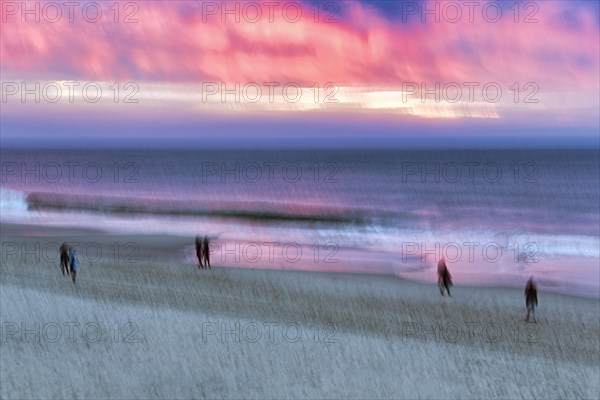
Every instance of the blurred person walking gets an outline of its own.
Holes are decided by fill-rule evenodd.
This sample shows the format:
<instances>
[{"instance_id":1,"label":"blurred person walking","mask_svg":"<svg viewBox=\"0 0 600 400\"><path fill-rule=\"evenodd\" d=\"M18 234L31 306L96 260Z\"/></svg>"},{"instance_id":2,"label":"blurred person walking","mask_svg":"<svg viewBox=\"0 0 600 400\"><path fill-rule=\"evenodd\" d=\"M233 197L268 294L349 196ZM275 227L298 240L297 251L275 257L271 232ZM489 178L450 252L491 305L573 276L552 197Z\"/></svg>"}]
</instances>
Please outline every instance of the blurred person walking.
<instances>
[{"instance_id":1,"label":"blurred person walking","mask_svg":"<svg viewBox=\"0 0 600 400\"><path fill-rule=\"evenodd\" d=\"M196 254L198 261L199 265L197 266L200 268L204 268L203 261L204 257L203 248L203 244L201 238L197 235L195 239L195 244Z\"/></svg>"},{"instance_id":2,"label":"blurred person walking","mask_svg":"<svg viewBox=\"0 0 600 400\"><path fill-rule=\"evenodd\" d=\"M453 284L451 275L448 270L446 264L445 259L443 256L438 263L438 271L437 269L438 277L438 284L440 291L441 295L444 296L444 289L448 294L451 298L450 288Z\"/></svg>"},{"instance_id":3,"label":"blurred person walking","mask_svg":"<svg viewBox=\"0 0 600 400\"><path fill-rule=\"evenodd\" d=\"M76 250L73 248L69 248L69 261L71 268L71 274L74 286L76 283L76 277L77 271L79 267L79 259L78 261Z\"/></svg>"},{"instance_id":4,"label":"blurred person walking","mask_svg":"<svg viewBox=\"0 0 600 400\"><path fill-rule=\"evenodd\" d=\"M63 242L60 247L60 266L63 277L66 273L68 277L70 274L70 267L69 252L70 248L68 244L65 242Z\"/></svg>"},{"instance_id":5,"label":"blurred person walking","mask_svg":"<svg viewBox=\"0 0 600 400\"><path fill-rule=\"evenodd\" d=\"M526 284L524 293L527 311L527 315L525 321L528 322L532 313L533 317L533 322L537 324L536 315L536 308L538 304L537 292L537 288L533 280L533 276L531 276Z\"/></svg>"},{"instance_id":6,"label":"blurred person walking","mask_svg":"<svg viewBox=\"0 0 600 400\"><path fill-rule=\"evenodd\" d=\"M204 237L202 245L202 250L204 258L204 263L210 270L211 268L210 262L209 247L209 241L206 235Z\"/></svg>"}]
</instances>

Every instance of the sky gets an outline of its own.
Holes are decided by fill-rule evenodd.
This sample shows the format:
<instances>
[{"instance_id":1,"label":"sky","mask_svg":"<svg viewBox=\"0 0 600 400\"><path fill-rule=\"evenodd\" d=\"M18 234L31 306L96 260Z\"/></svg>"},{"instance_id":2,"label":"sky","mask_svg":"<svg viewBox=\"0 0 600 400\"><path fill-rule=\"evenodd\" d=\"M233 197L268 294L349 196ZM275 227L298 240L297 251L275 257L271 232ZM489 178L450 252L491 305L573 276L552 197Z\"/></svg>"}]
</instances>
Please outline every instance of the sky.
<instances>
[{"instance_id":1,"label":"sky","mask_svg":"<svg viewBox=\"0 0 600 400\"><path fill-rule=\"evenodd\" d=\"M1 1L0 69L1 95L0 146L21 146L252 147L527 147L600 146L600 22L598 1L203 1Z\"/></svg>"}]
</instances>

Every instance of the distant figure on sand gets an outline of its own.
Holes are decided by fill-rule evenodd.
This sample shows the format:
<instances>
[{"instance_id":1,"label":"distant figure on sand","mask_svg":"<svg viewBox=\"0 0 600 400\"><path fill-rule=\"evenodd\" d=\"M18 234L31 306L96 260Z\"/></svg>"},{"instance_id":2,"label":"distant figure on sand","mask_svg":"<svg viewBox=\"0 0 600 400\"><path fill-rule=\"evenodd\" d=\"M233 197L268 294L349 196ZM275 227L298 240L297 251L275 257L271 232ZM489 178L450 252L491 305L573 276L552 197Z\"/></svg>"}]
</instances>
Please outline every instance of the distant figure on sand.
<instances>
[{"instance_id":1,"label":"distant figure on sand","mask_svg":"<svg viewBox=\"0 0 600 400\"><path fill-rule=\"evenodd\" d=\"M198 235L195 239L195 244L196 254L198 261L199 265L197 266L200 268L204 268L203 261L204 257L203 250L203 244L201 239Z\"/></svg>"},{"instance_id":2,"label":"distant figure on sand","mask_svg":"<svg viewBox=\"0 0 600 400\"><path fill-rule=\"evenodd\" d=\"M62 274L65 275L65 273L70 276L69 248L70 250L69 245L65 242L63 242L60 247L60 266Z\"/></svg>"},{"instance_id":3,"label":"distant figure on sand","mask_svg":"<svg viewBox=\"0 0 600 400\"><path fill-rule=\"evenodd\" d=\"M450 288L453 284L452 283L452 278L447 268L444 256L438 261L438 284L440 291L441 295L444 296L444 288L451 298Z\"/></svg>"},{"instance_id":4,"label":"distant figure on sand","mask_svg":"<svg viewBox=\"0 0 600 400\"><path fill-rule=\"evenodd\" d=\"M527 315L525 321L529 321L530 314L533 314L533 319L534 323L537 323L535 309L538 303L537 294L537 288L533 280L533 276L531 276L527 282L525 288L525 298L527 311Z\"/></svg>"},{"instance_id":5,"label":"distant figure on sand","mask_svg":"<svg viewBox=\"0 0 600 400\"><path fill-rule=\"evenodd\" d=\"M77 257L76 250L72 248L69 248L69 261L71 268L71 273L72 279L74 284L76 284L76 276L79 265L79 262Z\"/></svg>"},{"instance_id":6,"label":"distant figure on sand","mask_svg":"<svg viewBox=\"0 0 600 400\"><path fill-rule=\"evenodd\" d=\"M209 241L207 237L208 236L204 236L202 247L204 258L204 263L210 270L211 266L210 264L209 247Z\"/></svg>"}]
</instances>

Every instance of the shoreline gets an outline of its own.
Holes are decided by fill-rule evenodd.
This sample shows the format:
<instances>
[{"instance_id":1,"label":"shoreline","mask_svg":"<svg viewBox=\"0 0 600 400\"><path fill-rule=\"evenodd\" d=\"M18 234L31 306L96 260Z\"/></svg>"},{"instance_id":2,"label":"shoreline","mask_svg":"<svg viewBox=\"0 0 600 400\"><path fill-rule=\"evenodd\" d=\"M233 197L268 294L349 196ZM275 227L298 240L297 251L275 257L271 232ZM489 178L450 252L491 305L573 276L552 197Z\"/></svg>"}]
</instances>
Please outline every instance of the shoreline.
<instances>
[{"instance_id":1,"label":"shoreline","mask_svg":"<svg viewBox=\"0 0 600 400\"><path fill-rule=\"evenodd\" d=\"M15 257L23 259L38 257L44 261L58 265L58 246L64 241L82 244L86 253L83 264L96 264L98 255L110 255L115 262L133 263L140 259L157 259L192 267L196 266L192 237L161 234L128 234L108 232L100 229L53 227L26 223L22 224L1 222L4 261ZM335 263L326 264L327 251L320 250L318 263L311 259L317 254L311 246L301 245L302 258L298 262L278 256L271 260L264 253L260 263L248 261L250 254L243 254L239 247L236 254L226 252L241 242L234 240L219 240L215 251L211 246L212 259L217 268L309 272L324 274L345 274L365 276L385 276L436 287L435 262L424 264L417 259L408 259L408 263L400 263L396 254L370 252L346 248L336 252ZM480 266L470 269L468 275L457 275L453 265L449 264L450 271L455 276L454 284L461 288L505 289L523 290L515 281L523 280L522 286L528 278L516 271L493 275L484 273L485 261ZM556 281L535 275L539 291L584 299L600 299L600 288ZM588 257L570 258L572 264L594 264L597 259ZM545 260L548 269L561 264L562 259ZM263 252L275 249L264 247ZM33 254L37 245L39 254ZM255 242L242 241L242 245Z\"/></svg>"}]
</instances>

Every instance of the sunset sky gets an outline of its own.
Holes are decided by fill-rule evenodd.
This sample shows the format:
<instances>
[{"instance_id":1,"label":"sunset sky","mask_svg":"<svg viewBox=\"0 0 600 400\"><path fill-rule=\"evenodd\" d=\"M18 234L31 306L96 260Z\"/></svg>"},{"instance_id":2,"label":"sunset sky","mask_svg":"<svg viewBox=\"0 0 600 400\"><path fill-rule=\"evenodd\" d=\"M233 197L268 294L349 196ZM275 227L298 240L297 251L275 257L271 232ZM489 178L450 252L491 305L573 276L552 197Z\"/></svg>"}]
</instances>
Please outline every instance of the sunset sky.
<instances>
[{"instance_id":1,"label":"sunset sky","mask_svg":"<svg viewBox=\"0 0 600 400\"><path fill-rule=\"evenodd\" d=\"M247 146L461 146L599 146L600 24L598 4L593 1L422 1L174 1L38 2L2 1L0 72L2 83L2 145L110 145L226 147Z\"/></svg>"}]
</instances>

